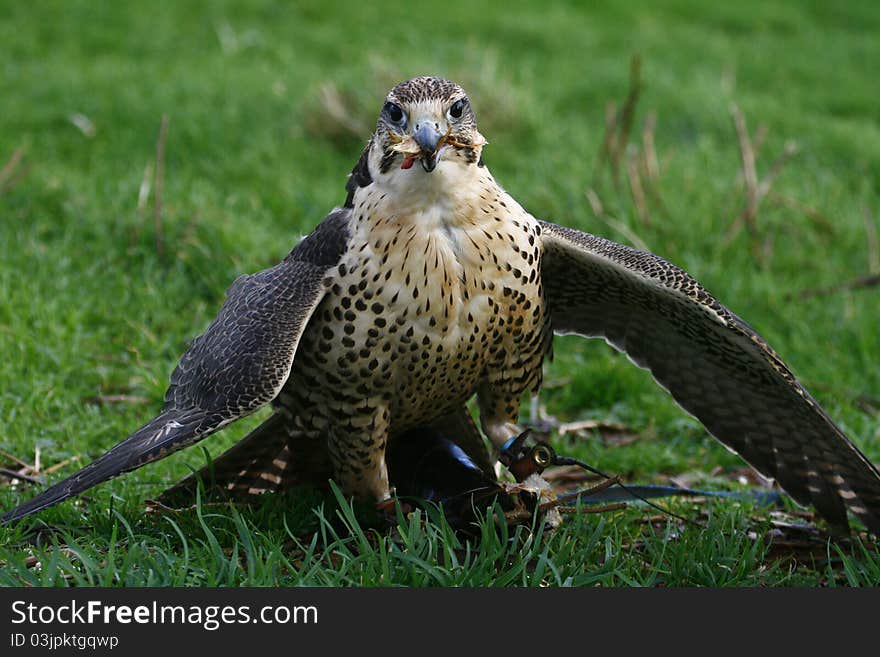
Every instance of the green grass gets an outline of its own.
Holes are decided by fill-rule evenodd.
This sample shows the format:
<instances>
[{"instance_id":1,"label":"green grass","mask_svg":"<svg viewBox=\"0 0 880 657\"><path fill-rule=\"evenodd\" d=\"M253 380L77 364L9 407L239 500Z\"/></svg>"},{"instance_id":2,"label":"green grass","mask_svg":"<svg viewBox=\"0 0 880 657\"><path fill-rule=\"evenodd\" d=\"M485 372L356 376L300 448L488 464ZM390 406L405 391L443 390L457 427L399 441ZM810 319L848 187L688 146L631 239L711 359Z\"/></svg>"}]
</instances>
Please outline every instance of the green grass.
<instances>
[{"instance_id":1,"label":"green grass","mask_svg":"<svg viewBox=\"0 0 880 657\"><path fill-rule=\"evenodd\" d=\"M206 327L235 276L273 265L343 197L343 186L390 84L416 74L439 74L458 80L468 88L489 145L484 157L498 180L534 215L624 241L626 236L594 215L584 193L592 184L608 213L658 253L689 271L766 337L867 456L880 462L880 287L804 299L797 292L847 283L878 266L869 226L880 229L880 111L876 91L880 14L874 3L622 3L493 5L453 0L390 8L328 2L96 3L3 3L0 14L0 166L23 147L22 173L0 188L0 449L32 462L38 445L44 467L75 456L88 461L157 411L170 372L189 339ZM392 536L365 530L336 501L305 492L267 499L250 508L211 507L171 515L143 514L143 502L205 460L196 448L95 489L86 501L66 503L0 532L0 583L7 584L704 585L880 585L877 546L861 540L802 553L782 548L768 513L731 502L672 506L707 523L707 528L643 521L650 511L638 506L616 514L577 516L560 531L497 528L490 514L479 541L455 539L441 517L404 519ZM632 427L641 438L629 445L606 446L597 438L558 441L559 449L635 481L661 481L685 473L701 486L726 487L741 464L676 407L648 376L602 343L559 338L541 402L559 419L608 418ZM623 170L619 187L596 164L608 102L623 103L632 55L641 56L643 87L634 119L630 152L638 152L645 119L654 112L662 204L649 198L650 223L641 219ZM799 145L757 213L757 240L743 230L730 241L723 238L744 204L738 147L729 107L740 106L753 136L765 125L757 172L763 177L789 140ZM161 115L169 115L159 251L153 213L155 186L139 208L139 189L154 160ZM203 443L215 455L260 420L254 417ZM34 490L0 484L0 508L9 508ZM345 127L325 105L329 87L342 101L353 129ZM108 395L126 395L130 403L97 403ZM88 118L95 131L74 126L76 113Z\"/></svg>"}]
</instances>

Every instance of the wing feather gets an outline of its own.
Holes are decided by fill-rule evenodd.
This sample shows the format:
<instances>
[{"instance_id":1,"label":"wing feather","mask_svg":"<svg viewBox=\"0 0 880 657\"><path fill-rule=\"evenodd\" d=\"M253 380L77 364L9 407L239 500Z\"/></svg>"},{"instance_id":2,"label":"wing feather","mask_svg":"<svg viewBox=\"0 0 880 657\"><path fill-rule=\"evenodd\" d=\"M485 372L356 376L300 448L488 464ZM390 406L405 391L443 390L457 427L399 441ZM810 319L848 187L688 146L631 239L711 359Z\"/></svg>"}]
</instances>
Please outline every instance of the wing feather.
<instances>
[{"instance_id":1,"label":"wing feather","mask_svg":"<svg viewBox=\"0 0 880 657\"><path fill-rule=\"evenodd\" d=\"M725 307L685 272L655 255L547 222L541 222L543 243L542 278L554 332L605 338L611 345L627 354L637 365L649 370L683 408L700 420L712 434L767 476L775 478L799 503L812 504L834 527L847 527L846 508L854 512L874 533L880 532L880 472L842 432L761 336Z\"/></svg>"},{"instance_id":2,"label":"wing feather","mask_svg":"<svg viewBox=\"0 0 880 657\"><path fill-rule=\"evenodd\" d=\"M325 281L347 246L350 209L336 209L278 265L252 275L241 276L229 288L225 303L204 333L193 341L171 376L162 411L159 415L89 465L25 503L0 517L0 523L15 520L67 499L124 472L133 470L201 440L224 426L253 412L273 400L288 378L299 341L312 314L325 294Z\"/></svg>"}]
</instances>

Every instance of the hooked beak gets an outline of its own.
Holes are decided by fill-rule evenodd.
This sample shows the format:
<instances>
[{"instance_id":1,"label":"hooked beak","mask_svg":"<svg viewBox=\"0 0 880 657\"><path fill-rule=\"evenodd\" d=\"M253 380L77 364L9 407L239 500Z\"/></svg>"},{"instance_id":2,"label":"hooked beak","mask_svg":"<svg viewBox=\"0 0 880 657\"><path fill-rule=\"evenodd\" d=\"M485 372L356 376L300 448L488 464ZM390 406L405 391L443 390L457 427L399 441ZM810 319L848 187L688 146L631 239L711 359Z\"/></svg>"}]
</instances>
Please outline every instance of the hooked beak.
<instances>
[{"instance_id":1,"label":"hooked beak","mask_svg":"<svg viewBox=\"0 0 880 657\"><path fill-rule=\"evenodd\" d=\"M421 165L426 172L430 172L434 170L439 159L438 145L442 135L435 128L433 124L426 122L418 126L413 138L422 150Z\"/></svg>"}]
</instances>

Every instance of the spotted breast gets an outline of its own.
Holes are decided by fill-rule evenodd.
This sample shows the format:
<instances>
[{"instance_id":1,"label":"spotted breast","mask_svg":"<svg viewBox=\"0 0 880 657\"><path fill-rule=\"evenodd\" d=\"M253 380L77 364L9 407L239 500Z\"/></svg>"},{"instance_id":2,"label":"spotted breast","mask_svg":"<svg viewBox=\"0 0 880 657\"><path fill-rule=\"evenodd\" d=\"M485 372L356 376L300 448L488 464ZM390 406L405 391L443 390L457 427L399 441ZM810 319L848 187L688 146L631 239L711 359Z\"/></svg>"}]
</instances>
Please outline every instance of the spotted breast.
<instances>
[{"instance_id":1,"label":"spotted breast","mask_svg":"<svg viewBox=\"0 0 880 657\"><path fill-rule=\"evenodd\" d=\"M550 343L538 268L541 256L539 224L496 184L488 170L481 167L479 175L456 181L447 179L433 189L429 182L441 177L425 174L419 191L371 186L356 193L350 219L350 243L335 274L327 281L328 293L305 332L291 375L277 402L295 418L296 430L326 441L337 477L345 487L381 499L389 493L384 460L386 437L435 419L478 393L482 424L491 438L495 423L503 427L516 422L521 394L540 387L543 359ZM502 430L498 442L510 437Z\"/></svg>"}]
</instances>

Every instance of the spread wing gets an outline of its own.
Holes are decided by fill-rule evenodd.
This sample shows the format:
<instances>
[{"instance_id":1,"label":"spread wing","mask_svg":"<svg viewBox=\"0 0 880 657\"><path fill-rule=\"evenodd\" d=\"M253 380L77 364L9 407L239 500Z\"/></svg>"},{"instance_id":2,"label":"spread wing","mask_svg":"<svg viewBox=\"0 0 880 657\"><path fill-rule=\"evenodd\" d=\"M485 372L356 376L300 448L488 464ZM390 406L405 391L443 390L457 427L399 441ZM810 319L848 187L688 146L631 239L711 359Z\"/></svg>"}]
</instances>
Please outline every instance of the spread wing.
<instances>
[{"instance_id":1,"label":"spread wing","mask_svg":"<svg viewBox=\"0 0 880 657\"><path fill-rule=\"evenodd\" d=\"M258 273L239 277L228 290L227 299L214 320L202 335L195 339L172 374L161 413L86 467L1 517L2 522L12 521L55 504L120 474L140 467L196 442L232 422L251 413L272 400L287 380L300 338L313 312L325 294L324 279L337 264L348 242L349 209L340 209L333 212L278 265Z\"/></svg>"},{"instance_id":2,"label":"spread wing","mask_svg":"<svg viewBox=\"0 0 880 657\"><path fill-rule=\"evenodd\" d=\"M711 433L765 475L773 478L801 504L812 504L834 527L847 528L846 509L853 511L874 533L880 533L880 472L841 431L767 343L754 330L717 301L687 273L654 255L568 228L541 221L544 251L541 268L543 285L554 331L603 338L651 373L683 408L699 419Z\"/></svg>"}]
</instances>

